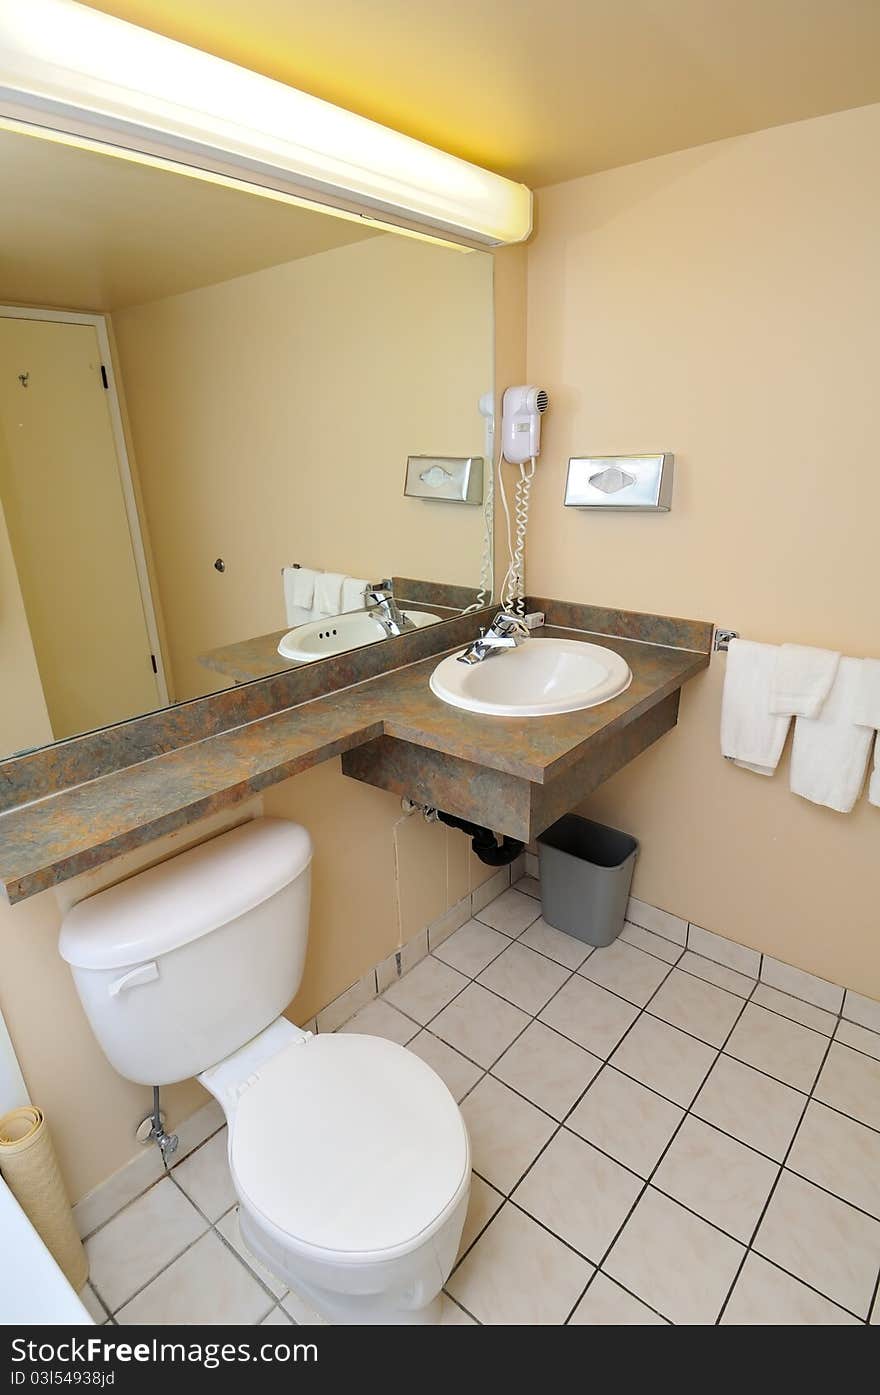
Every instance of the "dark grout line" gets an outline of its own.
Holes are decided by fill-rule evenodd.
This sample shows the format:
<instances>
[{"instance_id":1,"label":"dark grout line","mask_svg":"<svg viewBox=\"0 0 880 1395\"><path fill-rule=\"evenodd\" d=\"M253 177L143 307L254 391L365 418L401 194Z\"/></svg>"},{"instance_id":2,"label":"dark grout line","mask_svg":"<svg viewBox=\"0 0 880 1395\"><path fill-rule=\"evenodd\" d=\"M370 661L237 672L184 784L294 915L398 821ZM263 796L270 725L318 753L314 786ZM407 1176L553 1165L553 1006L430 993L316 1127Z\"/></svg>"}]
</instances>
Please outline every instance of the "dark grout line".
<instances>
[{"instance_id":1,"label":"dark grout line","mask_svg":"<svg viewBox=\"0 0 880 1395\"><path fill-rule=\"evenodd\" d=\"M839 1027L848 1020L840 1018L833 1034L833 1039L839 1046L843 1046L859 1055L876 1062L880 1066L880 1056L876 1056L871 1053L851 1044L841 1039L838 1035ZM864 1028L862 1030L871 1032L871 1029ZM854 1024L850 1023L849 1025L859 1026L859 1024ZM880 1034L874 1033L874 1035L880 1036Z\"/></svg>"},{"instance_id":2,"label":"dark grout line","mask_svg":"<svg viewBox=\"0 0 880 1395\"><path fill-rule=\"evenodd\" d=\"M467 1315L477 1325L484 1325L479 1318L468 1309L444 1287L441 1291L441 1295L446 1297L452 1303L461 1311Z\"/></svg>"},{"instance_id":3,"label":"dark grout line","mask_svg":"<svg viewBox=\"0 0 880 1395\"><path fill-rule=\"evenodd\" d=\"M185 1254L189 1252L204 1236L210 1233L211 1227L209 1222L202 1232L175 1254L163 1265L144 1283L115 1308L111 1308L104 1302L114 1320L122 1310L143 1292ZM179 1184L175 1183L182 1195L186 1196Z\"/></svg>"},{"instance_id":4,"label":"dark grout line","mask_svg":"<svg viewBox=\"0 0 880 1395\"><path fill-rule=\"evenodd\" d=\"M768 1264L774 1269L792 1279L840 1311L853 1318L862 1325L866 1325L866 1320L862 1318L837 1300L831 1298L806 1280L795 1274L776 1261L749 1246L747 1250L746 1259L752 1255ZM725 1303L725 1308L729 1301L730 1293Z\"/></svg>"},{"instance_id":5,"label":"dark grout line","mask_svg":"<svg viewBox=\"0 0 880 1395\"><path fill-rule=\"evenodd\" d=\"M664 1325L672 1325L669 1319L629 1289L618 1279L611 1276L597 1266L577 1304L567 1317L562 1325L571 1325L571 1319L599 1275L620 1289L636 1302L659 1318Z\"/></svg>"}]
</instances>

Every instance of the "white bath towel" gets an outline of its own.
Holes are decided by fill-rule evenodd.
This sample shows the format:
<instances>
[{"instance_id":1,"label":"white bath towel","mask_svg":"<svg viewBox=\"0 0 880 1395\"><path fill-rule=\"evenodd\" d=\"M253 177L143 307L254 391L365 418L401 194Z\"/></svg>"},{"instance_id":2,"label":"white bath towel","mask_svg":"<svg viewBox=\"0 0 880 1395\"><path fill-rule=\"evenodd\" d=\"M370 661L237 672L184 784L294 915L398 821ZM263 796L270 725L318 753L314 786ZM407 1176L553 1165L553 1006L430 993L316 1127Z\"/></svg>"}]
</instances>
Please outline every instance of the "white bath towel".
<instances>
[{"instance_id":1,"label":"white bath towel","mask_svg":"<svg viewBox=\"0 0 880 1395\"><path fill-rule=\"evenodd\" d=\"M286 566L282 570L283 590L287 623L292 626L303 624L312 618L312 610L316 573L312 568Z\"/></svg>"},{"instance_id":2,"label":"white bath towel","mask_svg":"<svg viewBox=\"0 0 880 1395\"><path fill-rule=\"evenodd\" d=\"M326 572L316 574L313 601L313 610L317 617L339 615L342 610L342 589L345 578L342 574Z\"/></svg>"},{"instance_id":3,"label":"white bath towel","mask_svg":"<svg viewBox=\"0 0 880 1395\"><path fill-rule=\"evenodd\" d=\"M866 659L862 661L856 698L854 718L857 724L880 730L880 660Z\"/></svg>"},{"instance_id":4,"label":"white bath towel","mask_svg":"<svg viewBox=\"0 0 880 1395\"><path fill-rule=\"evenodd\" d=\"M365 593L368 583L365 579L346 577L343 583L341 608L343 614L365 608Z\"/></svg>"},{"instance_id":5,"label":"white bath towel","mask_svg":"<svg viewBox=\"0 0 880 1395\"><path fill-rule=\"evenodd\" d=\"M790 718L769 714L769 699L777 652L776 646L741 640L732 640L728 651L721 714L721 753L745 768L769 777L776 769L785 741Z\"/></svg>"},{"instance_id":6,"label":"white bath towel","mask_svg":"<svg viewBox=\"0 0 880 1395\"><path fill-rule=\"evenodd\" d=\"M873 768L868 787L868 802L874 806L880 808L880 733L875 738Z\"/></svg>"},{"instance_id":7,"label":"white bath towel","mask_svg":"<svg viewBox=\"0 0 880 1395\"><path fill-rule=\"evenodd\" d=\"M775 715L817 717L831 690L838 668L840 654L828 650L786 643L780 647L776 661L769 704L770 712Z\"/></svg>"},{"instance_id":8,"label":"white bath towel","mask_svg":"<svg viewBox=\"0 0 880 1395\"><path fill-rule=\"evenodd\" d=\"M855 720L860 725L880 730L880 660L866 659L862 663L856 706ZM880 734L875 739L873 767L868 789L868 801L876 807L880 807Z\"/></svg>"},{"instance_id":9,"label":"white bath towel","mask_svg":"<svg viewBox=\"0 0 880 1395\"><path fill-rule=\"evenodd\" d=\"M843 657L840 661L832 690L818 717L813 719L801 717L796 720L791 763L791 790L802 797L843 813L851 811L863 787L873 733L871 729L855 723L856 704L861 685L862 660Z\"/></svg>"}]
</instances>

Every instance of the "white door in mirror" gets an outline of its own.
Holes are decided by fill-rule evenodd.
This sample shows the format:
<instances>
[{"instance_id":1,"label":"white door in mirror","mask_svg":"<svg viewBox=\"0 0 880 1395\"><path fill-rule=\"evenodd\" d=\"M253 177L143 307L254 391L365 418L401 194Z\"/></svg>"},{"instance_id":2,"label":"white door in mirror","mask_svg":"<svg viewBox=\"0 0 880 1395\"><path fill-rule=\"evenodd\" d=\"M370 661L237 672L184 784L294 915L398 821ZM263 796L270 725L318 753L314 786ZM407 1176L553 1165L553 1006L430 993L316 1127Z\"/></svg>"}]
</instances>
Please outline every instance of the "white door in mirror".
<instances>
[{"instance_id":1,"label":"white door in mirror","mask_svg":"<svg viewBox=\"0 0 880 1395\"><path fill-rule=\"evenodd\" d=\"M494 654L473 665L461 663L456 653L443 659L433 671L430 681L431 690L445 702L468 711L490 715L515 717L552 715L585 709L607 701L623 692L632 682L632 674L626 661L613 650L592 643L554 638L531 638L514 649Z\"/></svg>"},{"instance_id":2,"label":"white door in mirror","mask_svg":"<svg viewBox=\"0 0 880 1395\"><path fill-rule=\"evenodd\" d=\"M297 662L310 662L352 649L368 645L389 637L385 628L374 615L366 611L355 611L333 617L328 617L299 626L285 634L278 645L277 652L284 658ZM442 617L425 611L403 610L403 614L418 629L438 622Z\"/></svg>"}]
</instances>

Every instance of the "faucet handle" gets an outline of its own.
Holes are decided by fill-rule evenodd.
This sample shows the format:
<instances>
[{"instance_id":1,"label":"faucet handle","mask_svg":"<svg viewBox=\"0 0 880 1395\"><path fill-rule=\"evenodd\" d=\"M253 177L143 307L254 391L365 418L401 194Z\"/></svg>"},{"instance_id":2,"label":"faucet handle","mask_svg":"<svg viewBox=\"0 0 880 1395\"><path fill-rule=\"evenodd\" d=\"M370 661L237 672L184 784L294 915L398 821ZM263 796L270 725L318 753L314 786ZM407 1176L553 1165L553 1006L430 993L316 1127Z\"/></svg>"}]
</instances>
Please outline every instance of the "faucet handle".
<instances>
[{"instance_id":1,"label":"faucet handle","mask_svg":"<svg viewBox=\"0 0 880 1395\"><path fill-rule=\"evenodd\" d=\"M490 631L499 636L515 636L523 638L529 637L530 632L523 619L516 613L501 611L495 617L490 627Z\"/></svg>"}]
</instances>

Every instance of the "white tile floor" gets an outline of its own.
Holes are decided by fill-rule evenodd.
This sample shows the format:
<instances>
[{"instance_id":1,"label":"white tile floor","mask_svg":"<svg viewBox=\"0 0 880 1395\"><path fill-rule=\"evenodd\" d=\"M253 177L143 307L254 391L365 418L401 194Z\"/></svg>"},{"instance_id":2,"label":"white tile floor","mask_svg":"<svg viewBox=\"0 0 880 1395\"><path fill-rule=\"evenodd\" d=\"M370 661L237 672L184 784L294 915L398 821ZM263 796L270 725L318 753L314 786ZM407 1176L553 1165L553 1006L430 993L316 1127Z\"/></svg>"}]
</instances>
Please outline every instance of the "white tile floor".
<instances>
[{"instance_id":1,"label":"white tile floor","mask_svg":"<svg viewBox=\"0 0 880 1395\"><path fill-rule=\"evenodd\" d=\"M383 1035L415 1051L442 1076L461 1105L471 1136L475 1174L460 1258L448 1282L443 1322L602 1325L658 1324L825 1325L880 1322L880 1034L750 976L751 958L706 932L691 938L709 957L684 948L680 920L654 911L655 931L629 924L615 946L593 951L542 922L537 883L527 877L488 905L341 1029ZM307 1308L246 1252L240 1237L221 1130L88 1239L94 1316L122 1323L284 1323L312 1320ZM797 989L800 980L780 973L779 982Z\"/></svg>"}]
</instances>

